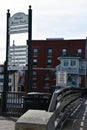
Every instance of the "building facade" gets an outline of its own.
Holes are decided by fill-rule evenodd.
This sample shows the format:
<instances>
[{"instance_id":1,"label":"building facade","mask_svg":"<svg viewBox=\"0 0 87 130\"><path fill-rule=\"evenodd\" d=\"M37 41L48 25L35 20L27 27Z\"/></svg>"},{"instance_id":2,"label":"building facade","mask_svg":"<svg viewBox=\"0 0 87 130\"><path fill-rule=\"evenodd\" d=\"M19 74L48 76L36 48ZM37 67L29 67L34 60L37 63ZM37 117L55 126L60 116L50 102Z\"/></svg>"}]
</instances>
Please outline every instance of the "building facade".
<instances>
[{"instance_id":1,"label":"building facade","mask_svg":"<svg viewBox=\"0 0 87 130\"><path fill-rule=\"evenodd\" d=\"M20 90L19 85L19 72L17 71L11 71L13 70L9 71L8 85L8 91L18 91L19 88ZM4 80L4 65L0 65L0 92L3 92Z\"/></svg>"},{"instance_id":2,"label":"building facade","mask_svg":"<svg viewBox=\"0 0 87 130\"><path fill-rule=\"evenodd\" d=\"M67 87L71 86L76 87L87 87L87 61L86 57L85 59L80 58L82 57L74 56L69 57L71 56L64 56L57 58L59 59L61 63L57 66L56 67L56 86L60 86L63 87L67 86ZM67 75L64 75L65 74Z\"/></svg>"},{"instance_id":3,"label":"building facade","mask_svg":"<svg viewBox=\"0 0 87 130\"><path fill-rule=\"evenodd\" d=\"M87 45L86 39L67 40L61 39L47 39L45 40L36 40L32 41L32 51L33 67L33 86L32 90L35 91L42 91L49 92L53 86L54 87L56 84L56 69L55 71L56 66L60 64L60 60L58 60L58 57L65 56L69 56L80 57L80 59L82 59L86 58L86 54L87 50L86 51ZM25 85L25 91L27 87L27 82ZM83 81L81 84L83 84L80 86L84 86L84 85Z\"/></svg>"},{"instance_id":4,"label":"building facade","mask_svg":"<svg viewBox=\"0 0 87 130\"><path fill-rule=\"evenodd\" d=\"M56 86L56 66L57 66L61 63L60 59L57 58L62 56L65 57L69 57L68 60L71 56L72 57L76 59L76 57L80 57L80 59L77 58L77 60L80 64L79 60L87 58L87 40L85 39L76 39L72 40L56 39L48 39L44 40L33 40L32 43L32 78L33 82L32 91L50 92L52 87ZM25 72L23 76L24 76L24 80L22 76L22 78L24 83L23 87L22 85L22 91L29 91L28 88L28 81L27 60L27 45L23 47L25 48L24 50L22 45L21 47L23 51L22 53L21 48L16 46L10 47L9 54L9 73L12 72L12 66L14 67L13 72L16 71L20 70L24 70ZM84 84L85 83L81 82L81 86L84 86ZM16 54L14 51L16 48ZM16 90L21 90L17 88ZM83 78L84 80L84 76L83 74ZM17 82L20 84L18 80ZM20 51L21 53L21 54L19 53ZM24 57L23 55L24 52ZM22 65L23 62L23 67Z\"/></svg>"}]
</instances>

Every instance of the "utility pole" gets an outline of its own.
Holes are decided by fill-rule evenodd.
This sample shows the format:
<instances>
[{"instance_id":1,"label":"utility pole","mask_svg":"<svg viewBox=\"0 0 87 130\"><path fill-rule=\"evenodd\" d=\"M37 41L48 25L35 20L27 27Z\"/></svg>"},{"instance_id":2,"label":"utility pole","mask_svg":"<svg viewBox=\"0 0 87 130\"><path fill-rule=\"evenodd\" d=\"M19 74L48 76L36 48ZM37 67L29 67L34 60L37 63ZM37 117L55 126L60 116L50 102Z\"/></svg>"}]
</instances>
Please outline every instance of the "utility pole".
<instances>
[{"instance_id":1,"label":"utility pole","mask_svg":"<svg viewBox=\"0 0 87 130\"><path fill-rule=\"evenodd\" d=\"M32 91L32 11L31 6L29 6L28 15L28 92Z\"/></svg>"}]
</instances>

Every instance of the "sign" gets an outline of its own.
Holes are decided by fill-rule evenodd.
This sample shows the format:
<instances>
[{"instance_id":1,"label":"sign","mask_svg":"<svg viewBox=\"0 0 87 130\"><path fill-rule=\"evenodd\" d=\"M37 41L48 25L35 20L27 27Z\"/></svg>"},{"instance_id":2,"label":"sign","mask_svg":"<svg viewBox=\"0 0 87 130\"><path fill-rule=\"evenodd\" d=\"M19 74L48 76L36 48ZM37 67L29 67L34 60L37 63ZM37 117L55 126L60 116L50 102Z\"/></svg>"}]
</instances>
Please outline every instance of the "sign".
<instances>
[{"instance_id":1,"label":"sign","mask_svg":"<svg viewBox=\"0 0 87 130\"><path fill-rule=\"evenodd\" d=\"M27 15L23 13L18 13L14 14L11 18L10 16L10 34L23 33L28 32L28 15Z\"/></svg>"},{"instance_id":2,"label":"sign","mask_svg":"<svg viewBox=\"0 0 87 130\"><path fill-rule=\"evenodd\" d=\"M28 52L28 47L26 45L18 46L12 45L14 46L10 46L8 49L8 70L27 70L26 64L27 66L28 63L28 55L27 50Z\"/></svg>"},{"instance_id":3,"label":"sign","mask_svg":"<svg viewBox=\"0 0 87 130\"><path fill-rule=\"evenodd\" d=\"M13 70L28 70L28 67L26 66L8 66L8 71Z\"/></svg>"},{"instance_id":4,"label":"sign","mask_svg":"<svg viewBox=\"0 0 87 130\"><path fill-rule=\"evenodd\" d=\"M67 82L67 73L64 71L58 71L58 76L57 85L60 86L66 86Z\"/></svg>"}]
</instances>

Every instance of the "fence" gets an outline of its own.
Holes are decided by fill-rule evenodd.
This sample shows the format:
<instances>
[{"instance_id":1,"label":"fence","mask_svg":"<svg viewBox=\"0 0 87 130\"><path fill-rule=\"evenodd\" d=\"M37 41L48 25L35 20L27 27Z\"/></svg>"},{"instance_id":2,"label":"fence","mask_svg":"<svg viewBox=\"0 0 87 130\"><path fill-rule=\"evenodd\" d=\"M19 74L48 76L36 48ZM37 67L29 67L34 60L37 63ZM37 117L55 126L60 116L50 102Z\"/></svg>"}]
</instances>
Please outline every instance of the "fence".
<instances>
[{"instance_id":1,"label":"fence","mask_svg":"<svg viewBox=\"0 0 87 130\"><path fill-rule=\"evenodd\" d=\"M24 112L23 106L24 102L23 96L24 96L27 94L23 92L7 92L6 95L6 112L3 114L11 116L17 116L17 117L21 116ZM0 112L2 115L2 106L3 92L1 92L0 95Z\"/></svg>"},{"instance_id":2,"label":"fence","mask_svg":"<svg viewBox=\"0 0 87 130\"><path fill-rule=\"evenodd\" d=\"M6 115L11 116L15 116L19 117L20 116L29 109L35 109L33 110L37 109L44 110L48 110L49 105L51 97L51 94L49 93L33 92L28 93L22 92L7 92L6 95L6 108L4 114L2 108L3 103L2 105L3 101L2 102L3 98L3 92L1 92L0 95L0 113Z\"/></svg>"}]
</instances>

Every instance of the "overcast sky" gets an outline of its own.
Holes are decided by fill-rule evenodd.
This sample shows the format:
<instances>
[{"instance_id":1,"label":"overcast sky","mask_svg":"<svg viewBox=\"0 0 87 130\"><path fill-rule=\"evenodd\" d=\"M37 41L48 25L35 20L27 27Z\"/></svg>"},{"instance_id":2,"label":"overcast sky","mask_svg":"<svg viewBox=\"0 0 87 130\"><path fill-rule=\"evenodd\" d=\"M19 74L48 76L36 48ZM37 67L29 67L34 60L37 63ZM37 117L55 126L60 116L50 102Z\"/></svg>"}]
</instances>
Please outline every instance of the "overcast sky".
<instances>
[{"instance_id":1,"label":"overcast sky","mask_svg":"<svg viewBox=\"0 0 87 130\"><path fill-rule=\"evenodd\" d=\"M5 57L6 39L6 17L7 9L10 9L11 16L13 16L15 13L22 12L26 14L28 14L28 9L30 4L32 7L32 22L33 20L32 27L32 39L38 39L55 38L74 39L85 39L87 35L87 0L3 0L1 1L0 2L0 64L4 62L5 61ZM13 44L13 40L15 40L15 44L17 45L26 44L27 36L28 38L27 33L25 34L19 34L11 35L10 42L11 46Z\"/></svg>"}]
</instances>

